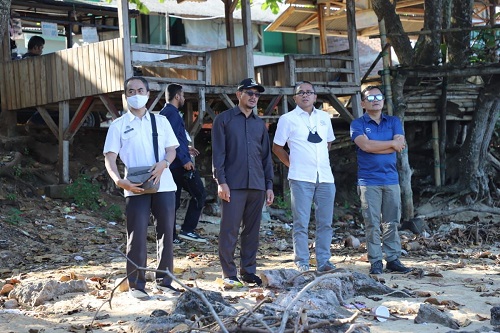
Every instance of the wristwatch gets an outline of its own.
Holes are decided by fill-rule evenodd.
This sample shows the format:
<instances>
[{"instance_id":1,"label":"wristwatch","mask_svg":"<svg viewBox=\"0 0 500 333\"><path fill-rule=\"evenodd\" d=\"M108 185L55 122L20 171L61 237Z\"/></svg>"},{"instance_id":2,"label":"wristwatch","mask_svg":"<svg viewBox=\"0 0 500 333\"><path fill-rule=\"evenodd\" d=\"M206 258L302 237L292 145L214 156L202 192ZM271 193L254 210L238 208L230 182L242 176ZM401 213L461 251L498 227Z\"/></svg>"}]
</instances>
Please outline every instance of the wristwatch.
<instances>
[{"instance_id":1,"label":"wristwatch","mask_svg":"<svg viewBox=\"0 0 500 333\"><path fill-rule=\"evenodd\" d=\"M168 158L163 159L166 161L166 168L169 168L170 164L170 162L166 159Z\"/></svg>"}]
</instances>

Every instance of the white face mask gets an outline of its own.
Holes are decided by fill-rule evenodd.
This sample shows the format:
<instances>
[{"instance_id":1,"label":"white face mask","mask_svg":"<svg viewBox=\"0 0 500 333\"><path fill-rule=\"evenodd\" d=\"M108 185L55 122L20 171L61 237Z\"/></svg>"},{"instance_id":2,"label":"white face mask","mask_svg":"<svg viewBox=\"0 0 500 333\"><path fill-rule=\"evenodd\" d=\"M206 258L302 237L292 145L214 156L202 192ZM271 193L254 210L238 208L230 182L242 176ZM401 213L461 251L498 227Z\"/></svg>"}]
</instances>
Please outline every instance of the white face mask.
<instances>
[{"instance_id":1,"label":"white face mask","mask_svg":"<svg viewBox=\"0 0 500 333\"><path fill-rule=\"evenodd\" d=\"M132 96L127 97L127 102L130 107L134 109L139 109L143 108L146 104L149 98L149 96L147 95L141 95L137 94Z\"/></svg>"}]
</instances>

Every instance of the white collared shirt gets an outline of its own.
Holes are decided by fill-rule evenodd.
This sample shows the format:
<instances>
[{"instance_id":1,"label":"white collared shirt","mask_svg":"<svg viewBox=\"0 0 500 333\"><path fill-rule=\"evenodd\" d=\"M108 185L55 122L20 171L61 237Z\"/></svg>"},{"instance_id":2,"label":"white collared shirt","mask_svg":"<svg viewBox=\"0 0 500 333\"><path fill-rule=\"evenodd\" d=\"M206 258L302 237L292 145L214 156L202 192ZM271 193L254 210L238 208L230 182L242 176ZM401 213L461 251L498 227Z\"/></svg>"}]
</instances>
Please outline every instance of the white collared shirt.
<instances>
[{"instance_id":1,"label":"white collared shirt","mask_svg":"<svg viewBox=\"0 0 500 333\"><path fill-rule=\"evenodd\" d=\"M294 110L284 115L280 116L273 142L281 147L288 143L289 151L290 165L288 175L288 179L311 182L316 183L318 178L320 182L329 183L333 183L334 179L330 164L328 146L328 142L333 142L335 139L330 117L326 112L314 108L310 115L297 106ZM316 143L312 143L307 140L310 132L317 132L323 141Z\"/></svg>"},{"instance_id":2,"label":"white collared shirt","mask_svg":"<svg viewBox=\"0 0 500 333\"><path fill-rule=\"evenodd\" d=\"M108 130L104 147L103 153L112 152L118 154L121 160L127 168L143 166L150 166L156 163L153 145L151 120L150 117L152 114L148 112L141 118L136 117L132 112L128 112L113 121ZM165 116L159 115L155 115L158 135L158 153L159 161L163 160L166 154L165 148L172 146L176 148L179 144L170 124ZM160 181L159 192L172 191L176 191L177 187L173 179L170 169L166 168L163 172ZM136 195L131 192L125 190L125 196Z\"/></svg>"}]
</instances>

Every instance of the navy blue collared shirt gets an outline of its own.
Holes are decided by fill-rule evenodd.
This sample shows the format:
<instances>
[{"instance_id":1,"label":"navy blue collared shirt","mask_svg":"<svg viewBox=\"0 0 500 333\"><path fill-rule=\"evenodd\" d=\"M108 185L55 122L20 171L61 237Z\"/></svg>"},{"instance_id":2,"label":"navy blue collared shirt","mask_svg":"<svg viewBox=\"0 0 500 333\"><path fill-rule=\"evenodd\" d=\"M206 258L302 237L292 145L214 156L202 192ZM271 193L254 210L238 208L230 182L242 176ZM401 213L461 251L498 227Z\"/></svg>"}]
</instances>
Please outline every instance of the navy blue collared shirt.
<instances>
[{"instance_id":1,"label":"navy blue collared shirt","mask_svg":"<svg viewBox=\"0 0 500 333\"><path fill-rule=\"evenodd\" d=\"M187 163L191 161L191 157L189 151L189 143L187 139L186 134L184 122L179 113L179 110L175 106L171 104L167 104L160 112L160 114L166 117L170 123L171 126L180 145L176 149L176 157L172 163L168 168L174 169L183 167Z\"/></svg>"},{"instance_id":2,"label":"navy blue collared shirt","mask_svg":"<svg viewBox=\"0 0 500 333\"><path fill-rule=\"evenodd\" d=\"M212 132L212 151L213 175L218 184L227 184L230 189L247 189L268 190L273 188L273 172L270 142L267 128L263 120L253 113L247 118L237 105L236 107L223 112L216 117L213 123Z\"/></svg>"},{"instance_id":3,"label":"navy blue collared shirt","mask_svg":"<svg viewBox=\"0 0 500 333\"><path fill-rule=\"evenodd\" d=\"M396 152L385 154L378 154L366 152L357 147L358 173L358 186L370 186L394 185L399 184L399 179L396 164ZM353 142L360 135L366 135L370 140L385 141L393 140L395 135L404 135L404 133L401 122L397 117L382 114L380 124L372 120L366 112L361 117L352 121L350 126L351 138Z\"/></svg>"}]
</instances>

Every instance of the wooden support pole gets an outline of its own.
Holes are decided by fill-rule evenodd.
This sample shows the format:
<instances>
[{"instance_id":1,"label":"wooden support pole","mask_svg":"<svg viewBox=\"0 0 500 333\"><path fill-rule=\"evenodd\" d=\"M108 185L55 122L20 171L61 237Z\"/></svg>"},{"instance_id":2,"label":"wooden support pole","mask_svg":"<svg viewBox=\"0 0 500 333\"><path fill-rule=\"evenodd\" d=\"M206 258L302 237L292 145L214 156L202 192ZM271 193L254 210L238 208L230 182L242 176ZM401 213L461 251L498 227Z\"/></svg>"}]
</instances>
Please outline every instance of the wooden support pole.
<instances>
[{"instance_id":1,"label":"wooden support pole","mask_svg":"<svg viewBox=\"0 0 500 333\"><path fill-rule=\"evenodd\" d=\"M69 184L70 180L69 169L69 141L65 140L64 136L65 132L69 125L69 101L60 101L59 104L59 127L58 131L59 145L59 161L58 165L59 173L59 184Z\"/></svg>"},{"instance_id":2,"label":"wooden support pole","mask_svg":"<svg viewBox=\"0 0 500 333\"><path fill-rule=\"evenodd\" d=\"M383 65L383 69L382 78L384 87L384 91L386 102L385 104L389 115L393 115L394 112L393 107L392 90L391 86L390 73L391 60L390 59L390 51L385 51L382 56ZM387 43L385 24L385 21L383 18L379 23L380 37L382 50L383 48L384 50Z\"/></svg>"},{"instance_id":3,"label":"wooden support pole","mask_svg":"<svg viewBox=\"0 0 500 333\"><path fill-rule=\"evenodd\" d=\"M318 13L317 12L318 20L318 29L320 33L320 52L321 54L325 54L328 52L327 47L327 36L326 32L325 15L326 5L322 3L321 3L317 5L317 9Z\"/></svg>"},{"instance_id":4,"label":"wooden support pole","mask_svg":"<svg viewBox=\"0 0 500 333\"><path fill-rule=\"evenodd\" d=\"M99 95L100 100L109 112L111 115L113 120L121 116L121 115L119 111L114 104L110 97L106 95Z\"/></svg>"},{"instance_id":5,"label":"wooden support pole","mask_svg":"<svg viewBox=\"0 0 500 333\"><path fill-rule=\"evenodd\" d=\"M361 80L359 60L359 54L357 46L357 31L355 15L355 4L354 0L347 0L347 8L346 6L347 14L348 31L349 49L350 47L349 54L353 59L352 66L354 70L354 81L359 87L361 84ZM360 90L351 98L352 106L352 112L354 118L359 118L363 113L361 106L361 92Z\"/></svg>"},{"instance_id":6,"label":"wooden support pole","mask_svg":"<svg viewBox=\"0 0 500 333\"><path fill-rule=\"evenodd\" d=\"M246 64L245 62L246 67L247 77L252 78L254 77L254 71L253 48L253 37L252 28L251 15L250 0L241 0L242 11L243 31L244 43L246 50Z\"/></svg>"},{"instance_id":7,"label":"wooden support pole","mask_svg":"<svg viewBox=\"0 0 500 333\"><path fill-rule=\"evenodd\" d=\"M127 0L118 0L117 4L119 23L120 38L124 39L123 40L123 50L124 72L124 76L123 81L128 78L133 76L133 70L132 66L130 33L130 29L129 8ZM124 109L127 109L127 106L124 106Z\"/></svg>"},{"instance_id":8,"label":"wooden support pole","mask_svg":"<svg viewBox=\"0 0 500 333\"><path fill-rule=\"evenodd\" d=\"M434 170L435 186L441 186L440 160L439 147L439 135L438 122L433 120L432 125L432 145L434 160Z\"/></svg>"},{"instance_id":9,"label":"wooden support pole","mask_svg":"<svg viewBox=\"0 0 500 333\"><path fill-rule=\"evenodd\" d=\"M3 112L2 117L4 123L0 124L7 136L12 137L17 135L16 125L17 123L17 112L8 110L8 98L6 97L8 93L6 86L6 70L5 62L10 62L11 60L10 38L8 25L10 14L10 1L0 3L0 5L7 5L4 7L0 8L0 14L6 18L0 20L1 25L0 30L4 33L0 35L0 62L2 65L0 69L0 92L1 108Z\"/></svg>"},{"instance_id":10,"label":"wooden support pole","mask_svg":"<svg viewBox=\"0 0 500 333\"><path fill-rule=\"evenodd\" d=\"M36 108L40 115L47 125L56 138L58 138L58 127L52 118L47 110L44 106L38 106Z\"/></svg>"},{"instance_id":11,"label":"wooden support pole","mask_svg":"<svg viewBox=\"0 0 500 333\"><path fill-rule=\"evenodd\" d=\"M63 140L70 141L83 124L85 120L92 111L95 105L96 99L92 96L88 96L83 98L76 112L70 122L67 128L64 132Z\"/></svg>"},{"instance_id":12,"label":"wooden support pole","mask_svg":"<svg viewBox=\"0 0 500 333\"><path fill-rule=\"evenodd\" d=\"M438 106L439 118L439 141L440 163L440 168L442 185L446 184L445 183L446 178L446 156L447 134L447 86L448 78L444 76L443 80L442 89L440 98L440 102Z\"/></svg>"},{"instance_id":13,"label":"wooden support pole","mask_svg":"<svg viewBox=\"0 0 500 333\"><path fill-rule=\"evenodd\" d=\"M234 28L233 11L238 1L236 0L227 0L225 1L224 2L225 16L226 36L226 47L235 47Z\"/></svg>"}]
</instances>

